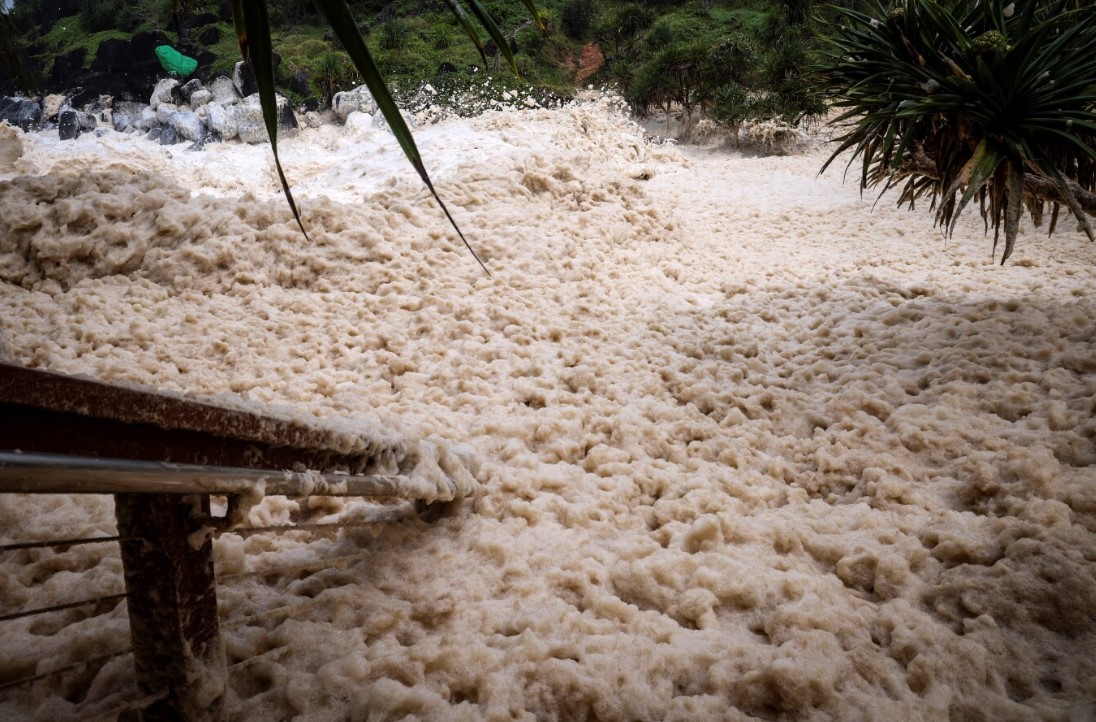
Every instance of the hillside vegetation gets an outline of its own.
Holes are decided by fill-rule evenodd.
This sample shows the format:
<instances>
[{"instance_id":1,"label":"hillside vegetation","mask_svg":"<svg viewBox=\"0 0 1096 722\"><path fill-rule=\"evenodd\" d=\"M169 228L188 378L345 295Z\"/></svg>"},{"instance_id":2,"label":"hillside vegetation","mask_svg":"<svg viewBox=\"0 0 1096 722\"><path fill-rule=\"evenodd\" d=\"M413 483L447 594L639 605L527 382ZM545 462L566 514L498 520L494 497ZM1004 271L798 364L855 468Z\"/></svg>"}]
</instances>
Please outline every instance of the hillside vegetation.
<instances>
[{"instance_id":1,"label":"hillside vegetation","mask_svg":"<svg viewBox=\"0 0 1096 722\"><path fill-rule=\"evenodd\" d=\"M522 79L511 77L492 43L486 42L486 63L442 0L363 1L349 3L381 69L397 90L413 90L428 81L437 88L463 84L487 71L502 91L520 85L566 97L579 85L617 86L638 113L677 105L733 123L759 116L796 120L823 108L803 78L815 44L808 24L809 2L797 0L693 0L689 2L589 0L541 0L538 4L548 30L541 32L518 0L482 0L510 42ZM172 0L63 0L47 4L18 0L12 13L30 58L47 85L63 83L63 73L51 73L56 57L74 57L89 70L103 40L159 31L179 49L200 59L199 77L229 72L239 53L227 3L205 0L181 1L178 15L171 14ZM273 0L270 5L280 89L297 103L313 97L322 106L336 92L359 84L352 65L311 3L306 0Z\"/></svg>"}]
</instances>

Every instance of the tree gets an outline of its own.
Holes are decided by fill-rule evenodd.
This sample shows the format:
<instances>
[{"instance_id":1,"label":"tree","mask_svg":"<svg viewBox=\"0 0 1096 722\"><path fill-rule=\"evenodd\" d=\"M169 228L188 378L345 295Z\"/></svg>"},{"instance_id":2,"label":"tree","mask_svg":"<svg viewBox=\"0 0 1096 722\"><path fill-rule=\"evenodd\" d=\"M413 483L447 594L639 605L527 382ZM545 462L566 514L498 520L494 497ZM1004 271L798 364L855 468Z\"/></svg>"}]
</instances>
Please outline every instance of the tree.
<instances>
[{"instance_id":1,"label":"tree","mask_svg":"<svg viewBox=\"0 0 1096 722\"><path fill-rule=\"evenodd\" d=\"M1096 214L1096 28L1096 8L1091 0L946 0L902 0L890 11L874 0L866 12L839 7L828 23L824 68L825 87L836 106L845 110L834 122L851 124L826 166L847 150L862 161L860 189L882 185L884 190L904 183L899 202L913 205L916 199L928 196L936 209L936 220L950 236L963 209L976 198L987 228L994 228L994 253L1004 227L1003 264L1013 251L1024 208L1039 226L1047 203L1051 205L1050 233L1054 230L1061 206L1068 208L1091 240L1094 232L1087 214Z\"/></svg>"}]
</instances>

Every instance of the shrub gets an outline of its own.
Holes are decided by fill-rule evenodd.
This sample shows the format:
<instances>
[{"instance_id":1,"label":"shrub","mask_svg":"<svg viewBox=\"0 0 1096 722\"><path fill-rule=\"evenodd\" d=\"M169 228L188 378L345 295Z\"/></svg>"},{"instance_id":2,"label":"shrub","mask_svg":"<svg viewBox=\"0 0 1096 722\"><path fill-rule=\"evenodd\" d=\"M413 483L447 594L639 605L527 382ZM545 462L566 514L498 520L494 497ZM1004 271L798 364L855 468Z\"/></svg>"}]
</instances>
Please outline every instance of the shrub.
<instances>
[{"instance_id":1,"label":"shrub","mask_svg":"<svg viewBox=\"0 0 1096 722\"><path fill-rule=\"evenodd\" d=\"M893 10L873 1L869 13L840 8L829 26L830 37L824 65L825 86L843 112L840 118L854 123L827 164L849 148L862 162L861 187L905 185L899 201L909 203L928 195L937 209L936 220L950 234L961 211L976 198L986 224L994 227L994 251L1003 225L1005 229L1002 264L1012 252L1025 205L1037 225L1041 222L1046 201L1052 203L1051 232L1062 204L1073 213L1091 239L1094 232L1079 199L1091 198L1088 213L1096 213L1096 50L1096 15L1091 4L1074 0L1030 0L1021 5L1010 0L953 0L944 7L928 0L900 0Z\"/></svg>"},{"instance_id":2,"label":"shrub","mask_svg":"<svg viewBox=\"0 0 1096 722\"><path fill-rule=\"evenodd\" d=\"M596 12L592 0L567 0L561 10L561 28L568 37L577 40L585 39L589 34Z\"/></svg>"},{"instance_id":3,"label":"shrub","mask_svg":"<svg viewBox=\"0 0 1096 722\"><path fill-rule=\"evenodd\" d=\"M335 93L339 92L345 84L349 83L352 77L352 72L348 57L342 52L331 51L324 55L316 69L314 81L324 99L325 105L329 105Z\"/></svg>"},{"instance_id":4,"label":"shrub","mask_svg":"<svg viewBox=\"0 0 1096 722\"><path fill-rule=\"evenodd\" d=\"M94 33L114 28L116 17L122 8L122 3L118 0L81 0L79 14L80 24L83 30L88 33Z\"/></svg>"},{"instance_id":5,"label":"shrub","mask_svg":"<svg viewBox=\"0 0 1096 722\"><path fill-rule=\"evenodd\" d=\"M382 23L381 45L384 49L396 51L401 50L406 46L407 40L407 28L405 22L396 16Z\"/></svg>"}]
</instances>

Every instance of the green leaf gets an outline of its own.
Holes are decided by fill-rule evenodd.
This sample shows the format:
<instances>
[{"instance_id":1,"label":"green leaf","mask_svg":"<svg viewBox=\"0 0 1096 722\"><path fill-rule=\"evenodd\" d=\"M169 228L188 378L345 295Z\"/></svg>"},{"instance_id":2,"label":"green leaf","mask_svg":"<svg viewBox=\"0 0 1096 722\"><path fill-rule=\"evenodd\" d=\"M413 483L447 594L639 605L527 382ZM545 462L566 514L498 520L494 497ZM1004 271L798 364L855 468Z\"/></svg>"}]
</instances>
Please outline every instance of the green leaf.
<instances>
[{"instance_id":1,"label":"green leaf","mask_svg":"<svg viewBox=\"0 0 1096 722\"><path fill-rule=\"evenodd\" d=\"M246 27L244 20L244 15L243 0L232 0L233 23L241 53L241 58L246 61L249 57L249 48Z\"/></svg>"},{"instance_id":2,"label":"green leaf","mask_svg":"<svg viewBox=\"0 0 1096 722\"><path fill-rule=\"evenodd\" d=\"M265 0L250 0L234 4L234 10L241 9L243 16L244 35L240 36L241 51L248 54L245 61L250 64L254 72L259 91L260 103L266 129L268 133L276 169L282 188L294 217L306 238L308 237L279 160L277 145L277 109L273 61L273 50ZM241 24L237 20L237 28Z\"/></svg>"},{"instance_id":3,"label":"green leaf","mask_svg":"<svg viewBox=\"0 0 1096 722\"><path fill-rule=\"evenodd\" d=\"M491 274L466 239L444 203L437 193L428 175L413 137L387 87L350 12L345 0L314 0L359 72L406 156L425 184L462 241L485 272Z\"/></svg>"},{"instance_id":4,"label":"green leaf","mask_svg":"<svg viewBox=\"0 0 1096 722\"><path fill-rule=\"evenodd\" d=\"M533 0L523 0L524 4L530 13L536 23L539 30L545 33L547 29L539 12Z\"/></svg>"}]
</instances>

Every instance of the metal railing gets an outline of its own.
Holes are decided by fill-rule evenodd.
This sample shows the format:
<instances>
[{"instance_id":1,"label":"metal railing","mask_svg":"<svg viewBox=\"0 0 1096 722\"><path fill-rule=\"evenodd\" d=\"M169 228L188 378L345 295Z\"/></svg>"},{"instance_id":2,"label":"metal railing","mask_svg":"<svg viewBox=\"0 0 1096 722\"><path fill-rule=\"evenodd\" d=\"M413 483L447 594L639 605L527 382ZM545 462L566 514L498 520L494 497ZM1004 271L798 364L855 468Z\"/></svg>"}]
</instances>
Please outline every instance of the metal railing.
<instances>
[{"instance_id":1,"label":"metal railing","mask_svg":"<svg viewBox=\"0 0 1096 722\"><path fill-rule=\"evenodd\" d=\"M59 550L91 544L118 544L126 590L21 610L0 609L0 623L87 607L94 614L111 612L125 600L132 642L106 654L0 683L0 694L132 655L136 681L132 698L113 710L94 710L96 700L88 700L87 717L104 717L134 709L145 720L221 720L228 675L217 604L216 584L286 572L302 573L354 564L367 556L362 552L274 568L216 575L212 538L225 531L246 536L300 531L325 534L418 516L434 519L447 504L426 505L420 488L400 476L359 473L370 466L369 459L332 448L330 433L297 421L266 417L252 411L231 410L170 395L0 364L0 493L61 494L113 494L117 534L82 538L13 541L0 546L0 554L52 547ZM335 496L373 497L396 504L379 505L375 515L350 524L308 523L255 527L244 524L247 502L271 495L292 497ZM294 604L227 621L233 628L260 619L296 613L302 605ZM211 514L211 497L226 497L227 509L223 517Z\"/></svg>"}]
</instances>

